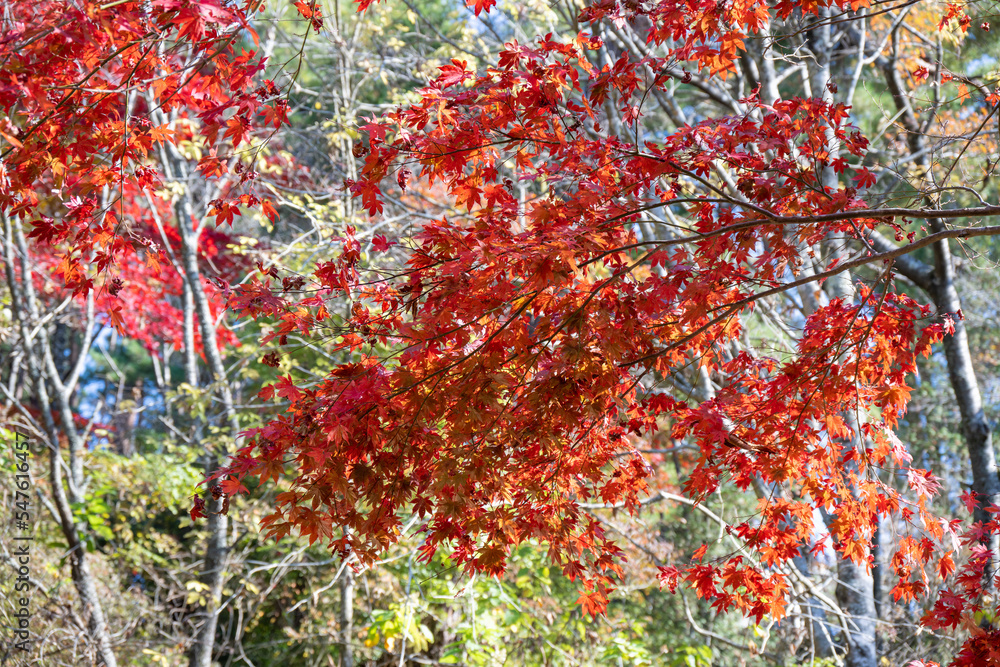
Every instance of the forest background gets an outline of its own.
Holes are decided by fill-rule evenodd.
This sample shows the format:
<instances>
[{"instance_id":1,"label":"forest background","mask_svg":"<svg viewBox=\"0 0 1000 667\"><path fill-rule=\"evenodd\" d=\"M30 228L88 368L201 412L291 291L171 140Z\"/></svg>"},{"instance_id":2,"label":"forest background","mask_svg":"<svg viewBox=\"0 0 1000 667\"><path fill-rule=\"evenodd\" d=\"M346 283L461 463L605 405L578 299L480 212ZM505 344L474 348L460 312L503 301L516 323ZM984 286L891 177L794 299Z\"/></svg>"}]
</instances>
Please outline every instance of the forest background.
<instances>
[{"instance_id":1,"label":"forest background","mask_svg":"<svg viewBox=\"0 0 1000 667\"><path fill-rule=\"evenodd\" d=\"M644 5L572 2L470 3L431 0L373 3L7 2L0 17L3 240L0 348L4 437L0 590L13 601L19 580L16 512L31 508L30 651L21 651L13 605L0 605L4 629L0 663L13 665L985 665L997 618L990 565L1000 553L987 507L1000 497L991 428L997 421L1000 349L997 342L1000 249L992 233L965 233L996 212L1000 49L990 27L994 4L888 3L689 3L683 29ZM748 123L771 141L760 154L791 145L787 181L813 179L804 191L843 195L839 204L811 208L801 201L782 212L806 216L858 208L909 210L849 229L780 233L740 257L759 286L785 285L741 310L716 338L642 379L650 395L694 405L686 421L634 412L596 469L634 484L633 495L573 490L575 508L602 537L598 575L577 570L553 553L545 534L510 541L499 566L478 553L452 560L453 544L429 549L424 513L409 505L379 529L379 553L349 548L347 526L288 510L296 472L265 466L244 480L236 455L248 436L240 435L293 412L307 389L356 378L370 359L398 354L364 286L402 278L436 229L471 224L506 206L516 232L531 229L541 202L587 201L573 188L574 169L600 171L600 163L570 165L567 155L513 147L489 176L460 180L416 151L385 158L378 148L397 108L424 108L424 123L454 128L454 144L474 142L460 91L489 87L475 78L522 53L524 78L510 88L549 90L534 108L566 120L559 130L611 148L683 144L703 159L702 170L685 166L666 207L638 205L627 189L598 205L630 240L634 281L707 270L699 261L642 253L723 219L702 203L753 211L754 203L790 197L773 164L757 168L731 145ZM884 500L853 542L835 501L805 503L808 525L781 558L770 558L756 529L807 521L791 514L766 514L761 499L806 498L793 484L748 471L775 452L733 423L734 362L749 355L779 364L800 358L817 312L836 321L859 319L857 349L881 326L875 311L917 309L926 352L861 410L828 403L825 441L842 468L859 461L828 444L867 438L892 454L844 487L863 497L861 481L878 482ZM732 563L736 553L786 592L750 600L749 578L724 603L699 586L688 563ZM559 287L595 250L551 239L552 256L567 265L533 264L524 275ZM745 35L699 30L695 16L750 8ZM538 64L555 62L573 44L583 54L573 67L589 76L574 103L566 77ZM481 482L478 470L505 467L504 457L466 458L457 475ZM601 302L569 326L612 327ZM415 322L422 294L412 283L398 291ZM784 239L788 255L766 276L763 255ZM918 239L913 252L871 264L870 257ZM863 429L872 414L892 425L891 437ZM458 413L491 412L457 393ZM573 357L581 368L596 359L581 345ZM733 484L705 484L706 466ZM326 290L353 270L352 289ZM16 448L14 432L28 436L30 457ZM508 311L520 315L527 303L512 296Z\"/></svg>"}]
</instances>

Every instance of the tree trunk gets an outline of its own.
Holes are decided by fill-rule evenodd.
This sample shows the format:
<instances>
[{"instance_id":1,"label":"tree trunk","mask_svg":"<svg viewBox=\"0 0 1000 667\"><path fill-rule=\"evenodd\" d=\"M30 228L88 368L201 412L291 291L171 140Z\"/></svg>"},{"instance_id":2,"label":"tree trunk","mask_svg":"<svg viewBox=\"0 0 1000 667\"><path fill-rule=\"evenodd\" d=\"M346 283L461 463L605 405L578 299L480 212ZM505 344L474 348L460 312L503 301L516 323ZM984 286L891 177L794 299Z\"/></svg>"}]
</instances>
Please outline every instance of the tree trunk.
<instances>
[{"instance_id":1,"label":"tree trunk","mask_svg":"<svg viewBox=\"0 0 1000 667\"><path fill-rule=\"evenodd\" d=\"M352 642L354 633L353 628L354 582L353 572L349 566L345 566L341 581L341 600L340 621L342 654L341 667L354 667L354 662Z\"/></svg>"},{"instance_id":2,"label":"tree trunk","mask_svg":"<svg viewBox=\"0 0 1000 667\"><path fill-rule=\"evenodd\" d=\"M952 335L946 335L943 341L949 379L960 411L961 431L969 454L973 483L978 503L974 516L975 520L986 522L992 518L983 508L1000 503L1000 482L990 425L984 413L981 395L973 366L965 323L960 317L961 303L955 284L955 275L949 240L943 239L933 244L934 264L932 268L911 257L903 257L896 260L897 268L928 295L936 307L939 317L951 317L955 327ZM895 58L881 58L876 61L883 71L889 91L900 114L900 120L907 132L907 143L915 164L928 172L932 167L926 146L926 138L906 93ZM1000 563L1000 536L994 534L989 537L990 562L986 566L987 579L984 583L988 591L995 592L996 588L994 571ZM892 243L876 234L873 239L877 247L892 248ZM941 219L930 219L932 232L944 231L945 227Z\"/></svg>"},{"instance_id":3,"label":"tree trunk","mask_svg":"<svg viewBox=\"0 0 1000 667\"><path fill-rule=\"evenodd\" d=\"M212 659L219 614L219 608L225 576L226 559L228 548L226 540L228 517L223 512L224 499L217 479L209 483L204 499L206 508L208 536L206 547L202 580L208 587L208 602L205 612L205 620L198 633L191 656L190 667L210 667ZM238 429L234 408L215 334L215 325L201 281L198 263L197 231L183 230L183 247L184 278L190 290L202 338L203 346L215 382L219 383L226 415L233 437L237 437ZM214 451L206 451L204 458L205 477L211 477L220 467L220 456ZM179 219L190 219L190 212L188 207Z\"/></svg>"},{"instance_id":4,"label":"tree trunk","mask_svg":"<svg viewBox=\"0 0 1000 667\"><path fill-rule=\"evenodd\" d=\"M52 340L45 326L39 326L34 334L28 332L40 318L27 245L19 219L14 223L4 214L3 219L6 276L11 295L12 312L16 320L23 343L35 397L48 440L50 481L61 530L67 542L73 583L79 595L100 662L107 667L118 667L96 585L86 560L86 548L79 536L86 526L82 523L74 523L72 505L84 503L84 473L82 456L85 444L77 431L69 400L76 387L93 340L94 318L94 302L92 293L87 299L86 333L76 356L60 373L52 347ZM68 467L69 477L64 483L60 431L67 441L70 459ZM17 281L13 268L15 242L20 253L21 267L21 282ZM59 413L60 423L56 424L54 413Z\"/></svg>"},{"instance_id":5,"label":"tree trunk","mask_svg":"<svg viewBox=\"0 0 1000 667\"><path fill-rule=\"evenodd\" d=\"M866 567L860 567L849 559L839 558L837 566L838 580L836 591L836 598L842 609L848 616L844 633L848 649L845 661L846 667L874 667L877 663L876 638L876 615L873 590L873 579Z\"/></svg>"},{"instance_id":6,"label":"tree trunk","mask_svg":"<svg viewBox=\"0 0 1000 667\"><path fill-rule=\"evenodd\" d=\"M198 258L198 230L191 230L181 223L192 218L192 210L189 195L185 193L177 204L177 217L182 236L183 277L191 295L191 302L195 311L204 350L214 381L218 384L227 423L233 437L238 439L239 429L232 397L216 336L215 323L201 279ZM227 516L223 513L224 501L218 480L212 480L205 494L208 533L202 581L208 586L206 617L196 639L191 656L190 667L210 667L215 641L228 549L226 538L228 523ZM206 478L212 475L219 469L221 458L217 451L207 451L204 459Z\"/></svg>"},{"instance_id":7,"label":"tree trunk","mask_svg":"<svg viewBox=\"0 0 1000 667\"><path fill-rule=\"evenodd\" d=\"M982 399L973 365L965 322L960 318L961 302L954 284L954 269L948 239L934 244L935 268L931 291L939 316L951 316L955 328L954 333L943 340L949 378L961 415L961 429L968 451L972 470L973 488L979 503L974 514L975 520L985 522L993 519L983 508L1000 503L1000 484L990 425L984 413ZM991 591L995 589L995 570L1000 562L1000 535L992 532L989 541L991 560L986 569L987 576L986 587ZM944 229L941 221L931 221L934 232Z\"/></svg>"},{"instance_id":8,"label":"tree trunk","mask_svg":"<svg viewBox=\"0 0 1000 667\"><path fill-rule=\"evenodd\" d=\"M873 577L867 566L860 567L852 560L838 555L836 597L839 605L847 616L843 634L847 646L846 667L877 667L876 628ZM826 7L821 9L819 18L822 23L808 33L808 47L816 58L810 70L811 91L813 96L832 103L834 98L831 75L831 60L835 46L832 27L829 21L831 10ZM851 272L844 272L827 280L824 286L831 298L839 298L850 304L856 297ZM825 243L831 262L844 260L846 238L828 238ZM833 169L827 165L819 175L827 192L836 192L839 186L839 178ZM831 161L839 155L839 142L831 129L827 131L827 147ZM856 435L854 447L862 447L860 425L855 423L853 427ZM851 422L853 415L846 415Z\"/></svg>"}]
</instances>

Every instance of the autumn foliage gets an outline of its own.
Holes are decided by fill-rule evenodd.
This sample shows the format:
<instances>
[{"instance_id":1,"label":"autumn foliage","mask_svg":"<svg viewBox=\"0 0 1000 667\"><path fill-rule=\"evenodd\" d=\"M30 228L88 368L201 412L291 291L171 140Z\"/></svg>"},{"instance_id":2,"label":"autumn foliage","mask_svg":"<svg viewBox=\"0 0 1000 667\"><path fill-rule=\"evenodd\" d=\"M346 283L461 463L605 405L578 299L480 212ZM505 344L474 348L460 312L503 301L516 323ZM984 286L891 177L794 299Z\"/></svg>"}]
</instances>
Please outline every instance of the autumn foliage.
<instances>
[{"instance_id":1,"label":"autumn foliage","mask_svg":"<svg viewBox=\"0 0 1000 667\"><path fill-rule=\"evenodd\" d=\"M155 269L167 258L146 212L147 229L134 225L135 207L149 206L140 197L160 185L161 176L153 160L159 152L204 137L206 153L197 166L202 173L216 177L229 171L230 151L245 141L253 126L271 120L280 125L284 103L273 83L256 81L262 65L254 51L233 48L242 30L257 38L246 17L250 6L239 7L225 3L165 0L146 5L138 2L111 3L17 2L8 5L2 40L5 78L0 91L0 107L5 111L0 135L6 143L0 165L0 204L8 214L34 221L28 237L57 249L60 262L53 273L79 294L99 287L88 267L96 267L96 279L110 278L116 268L137 259ZM219 201L217 218L231 221L234 205L257 206L262 203L250 190L253 172L246 172Z\"/></svg>"},{"instance_id":2,"label":"autumn foliage","mask_svg":"<svg viewBox=\"0 0 1000 667\"><path fill-rule=\"evenodd\" d=\"M288 401L286 413L251 435L226 472L226 492L244 491L246 477L276 481L289 472L294 480L265 524L274 537L296 530L370 563L393 541L411 510L424 520L423 557L444 545L469 572L499 573L511 548L527 540L541 540L568 577L582 579L584 609L599 614L618 572L619 546L580 505L593 501L635 509L647 490L648 465L633 449L633 437L668 427L674 438L692 438L701 449L683 489L688 498L701 499L724 483L758 491L758 513L728 528L753 554L666 567L662 579L673 588L681 578L719 610L782 617L786 584L778 568L810 546L815 509L830 513L828 545L865 568L878 515L901 515L912 528L893 559L896 600L928 595L922 569L935 561L945 577L955 569L947 544L965 528L929 514L924 503L936 490L933 475L915 468L893 429L906 407L915 360L949 332L950 319L928 322L930 310L895 290L891 258L832 263L825 275L801 277L805 249L832 239L861 239L878 227L903 240L904 229L892 217L867 211L865 193L876 177L859 163L869 142L850 122L847 107L818 98L762 102L757 93L739 101L741 113L688 125L660 141L628 141L646 97L673 80L691 81L678 62L725 76L743 47L742 40L768 21L764 5L663 2L648 6L596 2L580 14L584 23L646 20L649 43L677 43L666 57L628 55L598 70L584 55L602 42L587 31L568 42L547 34L532 45L509 42L484 72L455 59L423 90L421 102L363 127L369 139L360 179L345 184L374 217L382 212L383 187L407 188L410 175L446 186L457 213L423 224L393 277L373 279L349 233L340 258L315 272L307 299L283 294L266 275L233 290L229 303L238 313L281 323L271 337L297 332L334 338L332 347L353 356L319 384L303 387L286 377L260 395ZM732 346L744 335L743 319L765 297L873 262L881 275L874 285L835 298L810 314L794 354L780 361ZM706 401L681 400L658 384L694 364L721 380L721 389ZM629 223L658 208L685 212L695 221L689 230L664 225L662 238L638 238ZM952 626L979 606L975 587L953 596L950 621L940 603L928 622ZM890 465L907 472L911 494L903 495L870 473ZM602 134L596 110L613 98L626 130ZM350 322L333 324L325 303L338 297L352 300ZM709 178L721 166L731 175L738 199L713 187ZM544 183L543 193L523 203L515 196L516 182ZM818 12L818 4L783 3L770 12Z\"/></svg>"},{"instance_id":3,"label":"autumn foliage","mask_svg":"<svg viewBox=\"0 0 1000 667\"><path fill-rule=\"evenodd\" d=\"M868 2L598 2L579 12L579 35L508 42L485 68L454 58L420 92L418 102L364 125L358 177L343 184L373 219L383 213L386 193L436 187L445 193L454 213L418 222L411 239L376 238L364 252L351 227L339 240L339 255L305 278L263 268L240 284L249 264L228 256L210 293L217 306L271 326L262 343L286 347L289 336L315 339L344 361L317 383L284 376L258 396L283 403L278 417L247 432L241 447L216 477L228 497L264 483L281 485L276 511L262 523L273 538L297 532L370 564L398 539L409 516L418 516L424 560L443 549L470 573L502 574L512 548L529 541L541 542L565 575L582 583L580 603L590 615L601 614L621 574L622 548L586 505L600 504L635 511L649 492L650 464L636 450L636 439L660 431L696 444L682 493L698 502L725 484L757 495L756 513L724 528L745 547L724 558L707 559L705 548L660 570L664 587L688 586L719 611L780 620L786 607L787 564L804 551L827 549L867 569L878 516L900 516L908 528L890 559L896 601L939 595L928 586L927 569L949 581L925 620L928 627L971 630L957 664L995 664L996 633L971 620L984 608L985 539L998 525L936 516L927 508L938 482L917 466L893 431L906 408L917 358L953 332L955 313L934 313L896 287L893 259L934 239L907 226L926 212L878 209L866 198L877 177L868 169L869 141L851 122L850 108L818 90L813 98L764 100L758 88L735 104L740 112L693 122L654 140L638 135L647 100L668 86L690 85L693 71L727 78L752 35L795 12L818 16L823 8L856 13ZM182 242L176 231L156 227L173 204L151 198L165 164L198 143L197 171L222 185L205 216L224 229L205 232L201 253L225 253L227 224L249 208L278 219L239 150L286 123L284 92L262 78L250 3L156 1L150 3L19 2L2 35L0 209L29 225L28 240L45 249L52 276L81 300L94 293L108 323L143 340L177 326L177 313L129 307L181 289L166 257ZM746 347L747 321L765 299L802 286L830 292L803 320L795 349L770 357ZM603 48L600 24L641 26L659 56L641 49L596 68L588 55ZM806 270L810 249L832 243L840 254L819 274ZM881 255L866 242L874 230L909 246ZM703 396L680 380L693 367L714 387ZM316 30L324 20L319 6L299 1L297 11ZM906 491L879 480L884 467L907 476ZM863 266L875 272L868 284L853 283L848 272ZM827 515L825 541L813 543L819 511ZM949 5L941 24L968 18L958 5ZM347 300L350 317L333 316L331 304ZM652 215L657 237L635 231ZM610 104L621 127L602 127ZM489 13L494 3L475 1L473 14Z\"/></svg>"}]
</instances>

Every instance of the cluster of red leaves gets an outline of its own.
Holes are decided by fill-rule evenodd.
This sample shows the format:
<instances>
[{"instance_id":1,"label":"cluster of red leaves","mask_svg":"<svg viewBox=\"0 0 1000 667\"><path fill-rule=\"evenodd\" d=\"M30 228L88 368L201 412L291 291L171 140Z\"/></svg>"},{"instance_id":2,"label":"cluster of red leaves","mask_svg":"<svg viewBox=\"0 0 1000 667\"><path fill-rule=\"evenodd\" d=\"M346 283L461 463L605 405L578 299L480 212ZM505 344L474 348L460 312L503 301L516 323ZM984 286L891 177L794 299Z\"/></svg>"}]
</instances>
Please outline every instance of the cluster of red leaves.
<instances>
[{"instance_id":1,"label":"cluster of red leaves","mask_svg":"<svg viewBox=\"0 0 1000 667\"><path fill-rule=\"evenodd\" d=\"M989 617L995 613L994 601L983 595L983 575L996 576L985 571L990 559L988 544L992 536L1000 532L1000 520L993 519L985 522L976 520L960 537L961 546L967 549L970 555L961 566L957 568L950 554L939 562L939 573L941 578L949 581L950 585L939 593L934 604L923 618L923 625L936 630L961 628L970 634L952 664L956 667L1000 666L1000 632L992 627L984 627L981 623L982 615ZM973 492L968 491L961 496L966 508L971 513L977 508L978 501ZM990 506L984 509L994 517L1000 514L1000 507Z\"/></svg>"},{"instance_id":2,"label":"cluster of red leaves","mask_svg":"<svg viewBox=\"0 0 1000 667\"><path fill-rule=\"evenodd\" d=\"M952 667L997 667L1000 663L1000 630L984 630L976 626L970 629L971 637L964 643L954 661L951 663Z\"/></svg>"},{"instance_id":3,"label":"cluster of red leaves","mask_svg":"<svg viewBox=\"0 0 1000 667\"><path fill-rule=\"evenodd\" d=\"M33 223L32 237L55 249L59 259L58 275L67 287L82 295L93 288L96 277L136 254L134 222L125 210L130 188L151 189L161 182L156 159L166 145L200 140L206 150L198 168L207 175L220 175L228 170L226 152L245 141L258 116L275 125L283 123L286 107L273 83L254 84L263 64L252 50L236 50L242 34L257 39L247 18L258 4L251 2L241 6L219 0L132 2L13 1L7 5L7 16L0 33L0 210ZM262 202L250 193L227 192L227 200L254 207ZM241 176L239 186L248 187L251 179ZM112 197L99 200L110 189Z\"/></svg>"},{"instance_id":4,"label":"cluster of red leaves","mask_svg":"<svg viewBox=\"0 0 1000 667\"><path fill-rule=\"evenodd\" d=\"M144 206L153 205L163 209L160 213L166 218L170 208L163 200L125 197L125 202L142 205L129 216L136 221L131 231L141 249L141 261L121 262L97 290L96 309L120 334L138 341L152 354L159 354L161 341L177 346L184 338L183 325L183 276L170 259L182 257L180 232L174 226L164 226L162 237ZM200 263L206 270L201 279L211 312L216 316L225 309L224 286L242 279L253 267L248 255L232 253L240 241L222 230L206 228L201 231L198 242ZM220 320L216 332L219 345L238 345L238 340ZM202 341L200 327L194 327L195 350L202 354ZM150 243L149 238L161 238L161 244ZM54 255L40 253L42 262ZM170 245L170 252L162 246L164 242Z\"/></svg>"},{"instance_id":5,"label":"cluster of red leaves","mask_svg":"<svg viewBox=\"0 0 1000 667\"><path fill-rule=\"evenodd\" d=\"M643 2L611 0L597 0L587 4L578 17L581 23L595 23L602 19L609 20L619 27L627 23L633 26L647 24L648 28L647 41L662 46L667 46L671 60L694 62L697 69L707 69L711 75L719 74L724 79L728 71L735 71L734 62L745 49L744 40L752 33L758 33L770 22L772 11L778 18L785 19L795 12L805 15L818 15L822 8L829 7L854 11L870 5L870 0L779 0L771 5L753 0L738 0L734 2L718 2L714 0L658 0L654 2Z\"/></svg>"},{"instance_id":6,"label":"cluster of red leaves","mask_svg":"<svg viewBox=\"0 0 1000 667\"><path fill-rule=\"evenodd\" d=\"M958 26L963 32L967 32L968 28L971 23L971 19L966 12L962 4L952 3L948 3L946 7L946 12L942 17L938 25L939 30L944 29L952 20L957 19ZM989 23L984 23L982 27L987 31L989 30Z\"/></svg>"},{"instance_id":7,"label":"cluster of red leaves","mask_svg":"<svg viewBox=\"0 0 1000 667\"><path fill-rule=\"evenodd\" d=\"M138 211L131 238L134 257L133 261L120 261L95 290L95 307L99 318L118 332L141 343L150 353L159 355L161 342L176 345L183 340L183 278L162 248L147 240L157 236L160 232L151 226L147 215ZM213 268L211 281L203 276L203 286L212 314L221 313L225 306L223 291L219 286L241 279L252 266L245 255L233 255L232 250L238 243L232 236L220 230L205 229L201 234L199 251L203 265ZM34 247L35 270L34 274L35 292L43 301L54 305L72 293L60 275L65 265L57 248L40 240ZM221 345L237 345L238 341L231 331L220 322L216 332ZM175 227L165 227L164 231L176 256L180 255L180 237ZM196 350L201 353L202 345L200 328L194 328ZM76 298L82 309L86 299L84 295L77 293ZM20 266L14 265L15 276L20 278Z\"/></svg>"},{"instance_id":8,"label":"cluster of red leaves","mask_svg":"<svg viewBox=\"0 0 1000 667\"><path fill-rule=\"evenodd\" d=\"M927 310L892 290L862 290L856 303L835 300L809 317L795 357L787 363L729 350L728 341L742 335L738 315L799 271L802 247L874 227L855 188L827 189L820 183L822 169L847 170L846 160L828 154L830 135L853 155L863 156L868 142L847 123L847 109L818 100L742 101L746 112L685 127L660 142L634 143L585 131L612 88L627 119L640 116L639 67L664 63L622 60L596 71L583 55L600 41L583 34L571 43L544 36L535 47L508 43L495 66L478 75L459 60L445 66L415 105L365 126L370 146L358 181L347 184L373 216L380 212L383 180L417 162L428 182L441 182L467 216L423 223L403 273L396 280L363 281L358 242L348 233L341 257L318 268L310 297L298 301L266 279L238 287L230 298L239 313L279 321L273 336L331 332L325 298L339 294L355 300L350 321L335 330L334 348L354 355L319 384L300 388L289 375L261 394L288 401L287 413L256 431L222 476L226 492L243 491L247 475L271 481L291 471L293 487L277 496L277 511L264 522L272 536L294 530L371 562L394 540L410 511L424 519L423 557L448 543L456 561L473 571L500 572L512 547L527 540L543 540L566 575L583 581L582 605L594 613L605 603L621 551L580 503L596 500L635 509L646 489L647 465L632 449L630 437L674 423L674 435L696 441L702 450L685 491L697 499L727 480L745 489L756 481L791 490L762 503L757 516L730 528L756 555L664 571L667 585L682 576L721 611L735 608L755 617L783 615L785 582L775 569L809 544L814 507L826 507L835 518L829 531L840 553L864 563L876 514L920 515L931 538L944 536L938 521L866 472L874 465L909 462L892 430L909 396L905 377L943 332L940 325L916 329ZM650 388L652 379L672 376L695 361L727 379L717 397L693 407ZM696 223L687 234L640 240L626 223L665 205L689 211ZM718 163L726 165L746 201L737 208L712 197L687 195ZM513 194L514 180L544 182L548 192L521 205ZM882 417L851 427L841 414L878 413ZM858 208L853 220L809 218ZM919 492L933 486L923 471L913 471ZM860 168L855 179L864 188L874 177ZM373 355L375 344L393 348L389 355ZM862 436L872 447L847 444Z\"/></svg>"},{"instance_id":9,"label":"cluster of red leaves","mask_svg":"<svg viewBox=\"0 0 1000 667\"><path fill-rule=\"evenodd\" d=\"M702 498L724 481L743 489L762 483L776 492L760 500L756 516L726 529L753 550L762 566L770 569L798 556L814 534L813 517L815 508L827 508L832 516L827 526L837 552L866 566L873 532L879 515L898 514L909 522L916 513L925 533L939 542L951 528L926 511L924 501L933 480L924 470L911 470L911 479L920 499L913 508L896 490L867 473L874 467L892 464L905 467L910 461L905 449L891 431L909 393L903 378L915 369L915 357L941 336L938 328L925 330L918 341L912 323L922 311L904 296L862 292L860 304L849 305L837 300L810 316L796 356L785 364L740 353L719 366L729 380L715 398L693 407L661 395L647 401L648 406L674 421L673 437L687 437L698 443L701 451L684 488L689 497ZM714 589L716 580L725 582L728 563L714 569L711 580L703 565L689 567L684 574L674 569L664 570L663 580L668 584L679 575L688 579L700 595L713 598L720 609L736 606L747 612L747 604L738 597L754 589L745 585L723 594ZM903 537L899 553L911 554L911 541L920 545L919 562L921 566L934 556L932 540ZM845 423L843 413L865 413L879 407L883 421L870 421L859 426ZM911 587L909 561L893 560L900 581L895 592ZM874 298L882 300L878 310L868 317ZM870 447L852 445L861 434ZM783 484L791 493L778 491Z\"/></svg>"}]
</instances>

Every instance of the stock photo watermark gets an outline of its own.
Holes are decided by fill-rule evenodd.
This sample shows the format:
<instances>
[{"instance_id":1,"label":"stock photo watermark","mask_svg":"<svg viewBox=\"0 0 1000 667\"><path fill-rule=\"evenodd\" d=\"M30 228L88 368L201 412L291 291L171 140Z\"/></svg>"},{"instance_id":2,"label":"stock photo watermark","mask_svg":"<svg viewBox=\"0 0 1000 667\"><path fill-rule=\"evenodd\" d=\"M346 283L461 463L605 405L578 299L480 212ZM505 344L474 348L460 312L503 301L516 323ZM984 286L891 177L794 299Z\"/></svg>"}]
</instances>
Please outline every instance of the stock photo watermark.
<instances>
[{"instance_id":1,"label":"stock photo watermark","mask_svg":"<svg viewBox=\"0 0 1000 667\"><path fill-rule=\"evenodd\" d=\"M21 433L8 431L3 444L9 449L7 459L12 461L13 471L13 486L6 489L5 495L14 501L10 504L9 529L6 533L5 551L7 555L9 571L13 573L10 584L4 592L5 606L4 614L6 630L4 657L8 657L13 653L29 651L31 646L30 582L31 562L31 546L34 538L33 531L32 483L30 473L31 448L29 438Z\"/></svg>"}]
</instances>

